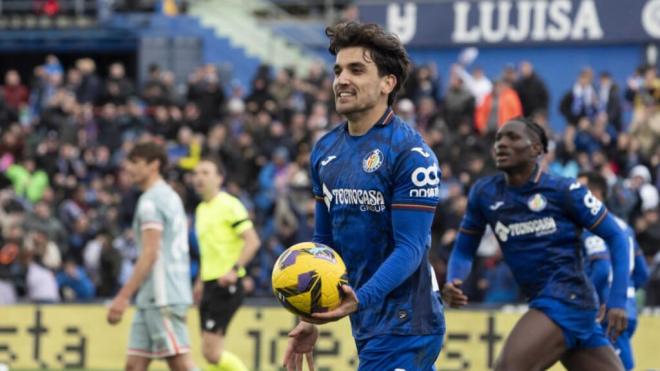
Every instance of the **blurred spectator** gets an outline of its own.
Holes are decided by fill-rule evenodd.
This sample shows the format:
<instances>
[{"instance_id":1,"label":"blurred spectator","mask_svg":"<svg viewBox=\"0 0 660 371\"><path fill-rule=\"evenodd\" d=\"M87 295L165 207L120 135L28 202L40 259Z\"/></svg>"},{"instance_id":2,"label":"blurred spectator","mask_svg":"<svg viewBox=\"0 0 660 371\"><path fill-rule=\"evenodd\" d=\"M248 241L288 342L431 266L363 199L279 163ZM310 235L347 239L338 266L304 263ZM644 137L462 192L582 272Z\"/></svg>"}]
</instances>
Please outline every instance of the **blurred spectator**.
<instances>
[{"instance_id":1,"label":"blurred spectator","mask_svg":"<svg viewBox=\"0 0 660 371\"><path fill-rule=\"evenodd\" d=\"M34 159L30 158L26 158L17 164L10 165L5 172L5 176L11 181L14 190L17 195L25 198L31 202L36 202L41 199L46 188L48 187L49 183L48 175L43 171L36 168Z\"/></svg>"},{"instance_id":2,"label":"blurred spectator","mask_svg":"<svg viewBox=\"0 0 660 371\"><path fill-rule=\"evenodd\" d=\"M67 258L64 262L62 270L56 274L56 278L59 289L65 301L87 301L93 299L95 295L95 289L94 285L83 268L77 264L75 260L71 258Z\"/></svg>"},{"instance_id":3,"label":"blurred spectator","mask_svg":"<svg viewBox=\"0 0 660 371\"><path fill-rule=\"evenodd\" d=\"M560 111L569 125L573 126L577 126L579 120L583 118L594 119L597 112L599 102L593 85L593 71L589 68L585 68L580 73L572 89L564 95L560 103Z\"/></svg>"},{"instance_id":4,"label":"blurred spectator","mask_svg":"<svg viewBox=\"0 0 660 371\"><path fill-rule=\"evenodd\" d=\"M68 249L67 232L61 222L53 215L51 207L46 201L42 200L36 202L32 211L25 216L24 229L29 232L32 231L40 231L45 232L49 240L54 241L62 253L66 253Z\"/></svg>"},{"instance_id":5,"label":"blurred spectator","mask_svg":"<svg viewBox=\"0 0 660 371\"><path fill-rule=\"evenodd\" d=\"M475 99L471 92L464 86L464 83L455 69L452 69L449 82L449 87L445 96L444 99L445 120L450 130L454 131L461 122L465 122L472 123L474 119L475 103Z\"/></svg>"},{"instance_id":6,"label":"blurred spectator","mask_svg":"<svg viewBox=\"0 0 660 371\"><path fill-rule=\"evenodd\" d=\"M476 106L480 106L485 98L493 91L493 85L492 83L485 74L482 68L478 67L473 68L472 74L468 73L461 65L456 64L452 66L452 73L457 73L467 88L475 98L476 102Z\"/></svg>"},{"instance_id":7,"label":"blurred spectator","mask_svg":"<svg viewBox=\"0 0 660 371\"><path fill-rule=\"evenodd\" d=\"M36 255L34 250L27 249L25 255L25 260L24 264L27 268L26 279L26 295L29 300L36 303L54 303L60 301L57 282L55 275L51 269L54 269L45 266Z\"/></svg>"},{"instance_id":8,"label":"blurred spectator","mask_svg":"<svg viewBox=\"0 0 660 371\"><path fill-rule=\"evenodd\" d=\"M530 117L537 113L546 114L548 113L549 94L544 82L535 72L532 64L528 61L522 61L519 65L519 77L513 86L517 93L521 102L524 117Z\"/></svg>"},{"instance_id":9,"label":"blurred spectator","mask_svg":"<svg viewBox=\"0 0 660 371\"><path fill-rule=\"evenodd\" d=\"M96 103L99 99L100 94L102 91L102 83L96 72L96 63L90 58L81 58L76 63L76 68L80 71L82 79L79 88L76 92L76 95L79 103Z\"/></svg>"},{"instance_id":10,"label":"blurred spectator","mask_svg":"<svg viewBox=\"0 0 660 371\"><path fill-rule=\"evenodd\" d=\"M27 87L21 83L21 78L17 71L12 68L5 73L4 85L0 89L0 93L5 105L11 112L11 121L17 120L19 111L28 101L29 93Z\"/></svg>"},{"instance_id":11,"label":"blurred spectator","mask_svg":"<svg viewBox=\"0 0 660 371\"><path fill-rule=\"evenodd\" d=\"M634 110L633 115L634 116L645 110L645 108L660 100L660 80L657 76L657 71L655 66L643 66L638 69L635 75L628 79L625 95L626 100L633 103Z\"/></svg>"},{"instance_id":12,"label":"blurred spectator","mask_svg":"<svg viewBox=\"0 0 660 371\"><path fill-rule=\"evenodd\" d=\"M617 132L621 132L623 128L622 125L622 104L618 85L614 82L610 73L606 71L600 73L600 79L598 89L599 102L598 105L598 112L606 115L606 122Z\"/></svg>"},{"instance_id":13,"label":"blurred spectator","mask_svg":"<svg viewBox=\"0 0 660 371\"><path fill-rule=\"evenodd\" d=\"M501 250L498 248L493 256L485 259L484 264L485 271L482 278L477 284L480 290L485 291L483 300L484 304L499 305L518 302L519 296L519 292L517 284L509 267L503 260Z\"/></svg>"},{"instance_id":14,"label":"blurred spectator","mask_svg":"<svg viewBox=\"0 0 660 371\"><path fill-rule=\"evenodd\" d=\"M523 113L521 103L517 93L506 81L498 80L495 84L492 92L486 95L483 99L481 103L477 105L475 113L475 124L476 128L481 135L485 135L494 136L494 132L502 125L509 120L515 117L521 116Z\"/></svg>"}]
</instances>

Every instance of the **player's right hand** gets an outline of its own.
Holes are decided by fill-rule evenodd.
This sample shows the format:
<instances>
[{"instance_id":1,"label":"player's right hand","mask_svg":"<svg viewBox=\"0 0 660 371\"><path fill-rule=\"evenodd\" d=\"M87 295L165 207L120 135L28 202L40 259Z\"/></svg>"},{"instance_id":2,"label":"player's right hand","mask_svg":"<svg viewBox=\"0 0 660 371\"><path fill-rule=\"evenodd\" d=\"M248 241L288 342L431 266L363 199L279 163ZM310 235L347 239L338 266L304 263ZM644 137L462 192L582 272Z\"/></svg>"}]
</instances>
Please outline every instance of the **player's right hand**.
<instances>
[{"instance_id":1,"label":"player's right hand","mask_svg":"<svg viewBox=\"0 0 660 371\"><path fill-rule=\"evenodd\" d=\"M305 358L309 371L314 371L313 354L313 350L318 337L318 330L315 325L302 321L288 334L289 338L283 361L283 366L289 371L303 371L303 358Z\"/></svg>"},{"instance_id":2,"label":"player's right hand","mask_svg":"<svg viewBox=\"0 0 660 371\"><path fill-rule=\"evenodd\" d=\"M469 299L467 297L460 288L463 282L459 279L455 279L451 282L447 282L444 286L442 292L442 297L444 302L448 305L453 308L458 308L467 304Z\"/></svg>"},{"instance_id":3,"label":"player's right hand","mask_svg":"<svg viewBox=\"0 0 660 371\"><path fill-rule=\"evenodd\" d=\"M606 335L614 342L618 337L627 327L628 323L626 310L622 308L609 308L607 314L608 326L606 331Z\"/></svg>"}]
</instances>

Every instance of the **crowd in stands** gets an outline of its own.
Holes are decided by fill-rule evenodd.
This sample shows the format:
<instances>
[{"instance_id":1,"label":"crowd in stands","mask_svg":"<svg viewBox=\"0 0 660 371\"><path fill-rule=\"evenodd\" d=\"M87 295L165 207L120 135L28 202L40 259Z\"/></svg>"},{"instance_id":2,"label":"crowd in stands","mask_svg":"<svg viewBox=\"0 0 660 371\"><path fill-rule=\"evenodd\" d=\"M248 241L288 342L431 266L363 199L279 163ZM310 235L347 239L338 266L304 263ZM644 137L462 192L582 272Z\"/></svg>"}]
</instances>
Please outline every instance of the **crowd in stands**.
<instances>
[{"instance_id":1,"label":"crowd in stands","mask_svg":"<svg viewBox=\"0 0 660 371\"><path fill-rule=\"evenodd\" d=\"M83 58L71 66L63 66L53 54L29 76L21 76L14 70L5 71L0 97L0 305L20 301L37 302L90 301L112 297L127 278L137 254L131 223L138 191L130 186L121 169L126 154L137 141L154 140L167 145L170 163L166 179L181 196L190 216L190 239L193 277L197 272L198 253L192 219L198 199L191 187L191 171L202 155L218 155L227 166L226 190L240 198L250 211L263 244L244 281L250 296L270 296L270 276L273 263L286 246L312 238L314 204L309 178L309 155L314 141L343 120L333 111L332 74L320 63L302 77L289 70L261 66L247 88L220 79L215 65L200 66L188 79L184 87L177 85L175 75L154 65L143 85L128 77L122 63L114 63L105 71L97 71L94 59ZM658 200L660 177L660 82L654 67L643 67L631 74L626 86L618 87L607 72L596 74L586 67L559 100L567 130L555 133L547 119L550 97L543 81L530 62L521 61L517 67L505 66L500 76L486 76L483 71L459 64L448 66L446 73L433 64L415 66L395 106L397 113L422 134L439 159L442 172L440 201L433 227L431 259L439 280L443 280L447 261L466 205L469 188L479 177L495 172L489 155L495 130L512 116L528 115L546 127L553 141L541 165L551 173L573 177L583 170L599 171L607 178L610 188L607 204L612 212L629 222L637 232L637 237L653 273L645 292L647 305L660 305L660 226ZM465 285L472 301L496 305L523 301L491 233L482 242L471 278Z\"/></svg>"}]
</instances>

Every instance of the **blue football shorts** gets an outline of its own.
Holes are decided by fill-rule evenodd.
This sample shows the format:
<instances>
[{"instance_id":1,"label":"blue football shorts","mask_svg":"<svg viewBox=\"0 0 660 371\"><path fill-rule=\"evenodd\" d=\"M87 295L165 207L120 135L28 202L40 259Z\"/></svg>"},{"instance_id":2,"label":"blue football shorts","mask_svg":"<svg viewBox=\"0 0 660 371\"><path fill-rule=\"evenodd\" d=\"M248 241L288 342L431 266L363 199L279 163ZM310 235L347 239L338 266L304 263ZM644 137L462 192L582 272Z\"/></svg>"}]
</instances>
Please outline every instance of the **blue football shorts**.
<instances>
[{"instance_id":1,"label":"blue football shorts","mask_svg":"<svg viewBox=\"0 0 660 371\"><path fill-rule=\"evenodd\" d=\"M574 307L553 298L543 297L531 301L529 307L541 311L560 327L563 332L565 343L568 349L582 348L584 349L601 347L611 345L605 334L600 324L596 322L597 309L582 309Z\"/></svg>"},{"instance_id":2,"label":"blue football shorts","mask_svg":"<svg viewBox=\"0 0 660 371\"><path fill-rule=\"evenodd\" d=\"M439 355L443 344L444 334L436 335L411 336L399 335L389 335L377 336L361 341L356 341L359 361L359 366L358 371L435 371L434 365Z\"/></svg>"}]
</instances>

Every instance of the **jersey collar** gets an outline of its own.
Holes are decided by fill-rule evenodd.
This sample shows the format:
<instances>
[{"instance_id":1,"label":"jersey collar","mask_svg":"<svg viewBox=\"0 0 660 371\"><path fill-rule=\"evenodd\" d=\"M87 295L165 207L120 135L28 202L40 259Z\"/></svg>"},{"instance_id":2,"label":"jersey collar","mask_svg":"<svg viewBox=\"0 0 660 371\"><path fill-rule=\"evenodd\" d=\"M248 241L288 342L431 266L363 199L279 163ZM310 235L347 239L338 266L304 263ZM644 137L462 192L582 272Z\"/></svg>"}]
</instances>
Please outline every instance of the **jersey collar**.
<instances>
[{"instance_id":1,"label":"jersey collar","mask_svg":"<svg viewBox=\"0 0 660 371\"><path fill-rule=\"evenodd\" d=\"M394 112L391 107L388 106L388 107L383 115L377 122L375 125L378 126L385 126L389 124L394 118Z\"/></svg>"},{"instance_id":2,"label":"jersey collar","mask_svg":"<svg viewBox=\"0 0 660 371\"><path fill-rule=\"evenodd\" d=\"M538 183L540 180L543 173L543 172L540 165L537 164L533 173L532 180L533 183Z\"/></svg>"}]
</instances>

